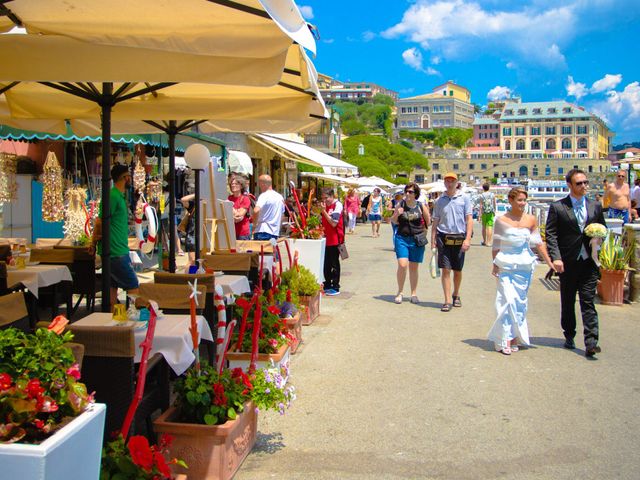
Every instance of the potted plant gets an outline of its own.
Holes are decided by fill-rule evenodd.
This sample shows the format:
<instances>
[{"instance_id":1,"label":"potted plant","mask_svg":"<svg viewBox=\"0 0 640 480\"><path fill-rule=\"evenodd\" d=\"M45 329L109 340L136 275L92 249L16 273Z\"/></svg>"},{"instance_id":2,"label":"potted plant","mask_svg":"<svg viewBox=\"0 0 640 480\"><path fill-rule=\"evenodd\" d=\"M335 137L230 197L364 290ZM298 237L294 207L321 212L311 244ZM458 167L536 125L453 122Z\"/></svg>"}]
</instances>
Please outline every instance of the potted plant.
<instances>
[{"instance_id":1,"label":"potted plant","mask_svg":"<svg viewBox=\"0 0 640 480\"><path fill-rule=\"evenodd\" d=\"M155 432L173 435L174 441L168 449L170 453L184 459L189 467L185 472L183 465L175 464L170 467L175 472L188 473L190 479L229 479L233 476L255 443L257 430L257 417L259 410L275 409L283 414L295 397L293 386L287 388L278 368L258 369L254 374L248 374L239 368L218 372L210 365L204 365L199 369L193 368L177 381L175 386L176 400L174 406L162 414L154 423Z\"/></svg>"},{"instance_id":2,"label":"potted plant","mask_svg":"<svg viewBox=\"0 0 640 480\"><path fill-rule=\"evenodd\" d=\"M621 236L616 235L610 230L602 242L597 257L599 262L601 277L598 287L598 293L603 304L610 305L623 305L624 295L624 284L626 275L635 247L635 239L632 237L625 241ZM588 236L592 236L592 242L596 239L602 239L602 229L596 227L599 233L592 235L587 231L593 224L584 229Z\"/></svg>"},{"instance_id":3,"label":"potted plant","mask_svg":"<svg viewBox=\"0 0 640 480\"><path fill-rule=\"evenodd\" d=\"M60 335L46 329L39 329L33 334L28 334L16 329L10 328L0 331L0 461L3 473L8 478L48 479L53 478L94 479L98 477L105 416L105 405L93 404L93 397L87 393L85 385L79 382L80 370L71 350L66 344L72 340L72 334L68 332ZM81 465L66 461L69 450L84 459Z\"/></svg>"},{"instance_id":4,"label":"potted plant","mask_svg":"<svg viewBox=\"0 0 640 480\"><path fill-rule=\"evenodd\" d=\"M300 305L304 307L305 313L302 317L302 325L310 325L319 316L320 310L320 291L321 287L313 273L303 265L296 265L296 266L282 273L282 290L291 290L294 301L298 301Z\"/></svg>"}]
</instances>

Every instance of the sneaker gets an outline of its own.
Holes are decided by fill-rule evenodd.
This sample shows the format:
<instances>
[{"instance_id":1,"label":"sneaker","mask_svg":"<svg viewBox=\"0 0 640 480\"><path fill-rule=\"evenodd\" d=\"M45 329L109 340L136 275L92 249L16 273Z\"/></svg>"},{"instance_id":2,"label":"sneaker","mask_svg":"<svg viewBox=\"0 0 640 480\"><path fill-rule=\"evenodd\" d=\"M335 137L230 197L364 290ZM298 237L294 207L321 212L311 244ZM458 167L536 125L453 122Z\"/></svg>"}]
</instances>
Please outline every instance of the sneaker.
<instances>
[{"instance_id":1,"label":"sneaker","mask_svg":"<svg viewBox=\"0 0 640 480\"><path fill-rule=\"evenodd\" d=\"M329 289L324 291L325 295L330 296L336 296L340 294L340 292L336 290L332 289Z\"/></svg>"}]
</instances>

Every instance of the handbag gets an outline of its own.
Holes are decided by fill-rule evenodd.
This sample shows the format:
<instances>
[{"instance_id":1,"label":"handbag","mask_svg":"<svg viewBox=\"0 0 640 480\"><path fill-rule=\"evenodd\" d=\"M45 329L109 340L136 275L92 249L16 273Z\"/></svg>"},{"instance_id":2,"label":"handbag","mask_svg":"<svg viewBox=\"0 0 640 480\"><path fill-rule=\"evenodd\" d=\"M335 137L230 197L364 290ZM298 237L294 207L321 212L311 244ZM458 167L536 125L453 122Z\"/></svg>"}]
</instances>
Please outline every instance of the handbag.
<instances>
[{"instance_id":1,"label":"handbag","mask_svg":"<svg viewBox=\"0 0 640 480\"><path fill-rule=\"evenodd\" d=\"M178 232L186 233L191 216L191 212L189 210L182 219L179 224L177 228Z\"/></svg>"},{"instance_id":2,"label":"handbag","mask_svg":"<svg viewBox=\"0 0 640 480\"><path fill-rule=\"evenodd\" d=\"M432 278L434 279L439 277L440 275L440 270L438 266L437 258L438 256L438 252L436 248L432 248L432 255L430 261L430 273Z\"/></svg>"},{"instance_id":3,"label":"handbag","mask_svg":"<svg viewBox=\"0 0 640 480\"><path fill-rule=\"evenodd\" d=\"M345 260L349 258L349 254L345 243L343 243L338 245L338 250L341 260Z\"/></svg>"},{"instance_id":4,"label":"handbag","mask_svg":"<svg viewBox=\"0 0 640 480\"><path fill-rule=\"evenodd\" d=\"M414 234L414 239L416 246L421 247L427 246L428 242L427 234L426 230L423 231L417 234Z\"/></svg>"}]
</instances>

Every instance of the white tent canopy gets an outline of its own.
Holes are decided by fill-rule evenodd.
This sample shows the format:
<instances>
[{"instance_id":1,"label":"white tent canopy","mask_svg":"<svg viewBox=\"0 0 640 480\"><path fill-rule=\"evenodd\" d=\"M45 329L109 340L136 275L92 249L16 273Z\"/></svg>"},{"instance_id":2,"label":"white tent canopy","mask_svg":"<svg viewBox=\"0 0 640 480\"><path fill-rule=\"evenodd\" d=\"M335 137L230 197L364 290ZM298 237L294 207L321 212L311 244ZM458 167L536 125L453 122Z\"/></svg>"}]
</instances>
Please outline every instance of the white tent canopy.
<instances>
[{"instance_id":1,"label":"white tent canopy","mask_svg":"<svg viewBox=\"0 0 640 480\"><path fill-rule=\"evenodd\" d=\"M227 149L228 155L228 165L231 172L239 173L245 175L253 175L253 167L251 159L247 153L240 151Z\"/></svg>"},{"instance_id":2,"label":"white tent canopy","mask_svg":"<svg viewBox=\"0 0 640 480\"><path fill-rule=\"evenodd\" d=\"M312 178L315 178L342 185L347 185L358 186L357 179L353 177L342 177L334 175L314 172L300 172L300 175Z\"/></svg>"},{"instance_id":3,"label":"white tent canopy","mask_svg":"<svg viewBox=\"0 0 640 480\"><path fill-rule=\"evenodd\" d=\"M310 147L303 143L291 140L282 135L277 135L255 134L250 137L258 143L270 149L285 158L298 162L315 166L321 167L326 174L356 175L358 171L357 167L348 163L321 152Z\"/></svg>"},{"instance_id":4,"label":"white tent canopy","mask_svg":"<svg viewBox=\"0 0 640 480\"><path fill-rule=\"evenodd\" d=\"M361 177L357 178L358 185L364 187L368 186L389 187L394 187L395 185L388 181L376 176L372 176L370 177Z\"/></svg>"}]
</instances>

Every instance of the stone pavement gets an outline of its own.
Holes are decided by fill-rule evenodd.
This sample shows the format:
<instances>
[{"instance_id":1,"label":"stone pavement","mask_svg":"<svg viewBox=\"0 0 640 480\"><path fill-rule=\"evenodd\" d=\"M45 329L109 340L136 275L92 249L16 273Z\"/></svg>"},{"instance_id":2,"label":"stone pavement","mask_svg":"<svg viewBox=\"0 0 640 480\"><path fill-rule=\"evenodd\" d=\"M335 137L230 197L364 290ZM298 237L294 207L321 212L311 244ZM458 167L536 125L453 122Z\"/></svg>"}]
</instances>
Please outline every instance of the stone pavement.
<instances>
[{"instance_id":1,"label":"stone pavement","mask_svg":"<svg viewBox=\"0 0 640 480\"><path fill-rule=\"evenodd\" d=\"M358 225L357 235L347 237L351 258L343 263L342 296L322 299L321 318L302 331L306 342L292 360L292 381L299 397L284 417L272 412L260 413L258 443L237 474L235 479L500 479L640 479L640 387L638 333L640 310L639 305L599 306L602 353L597 361L585 360L582 339L576 337L577 351L564 350L559 320L559 292L547 288L541 281L547 268L539 265L530 291L529 324L535 346L507 357L495 352L485 336L494 319L495 279L490 275L491 249L481 246L478 228L467 257L461 294L463 307L441 314L442 293L439 280L430 279L426 262L420 269L419 304L394 305L396 260L391 248L391 227L383 224L381 238L371 238L369 225Z\"/></svg>"}]
</instances>

